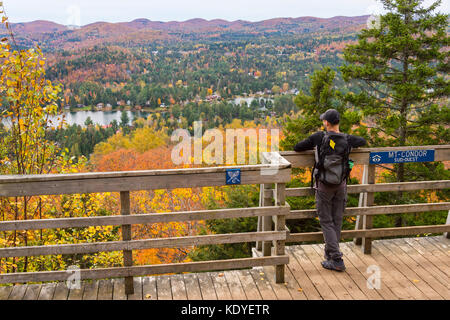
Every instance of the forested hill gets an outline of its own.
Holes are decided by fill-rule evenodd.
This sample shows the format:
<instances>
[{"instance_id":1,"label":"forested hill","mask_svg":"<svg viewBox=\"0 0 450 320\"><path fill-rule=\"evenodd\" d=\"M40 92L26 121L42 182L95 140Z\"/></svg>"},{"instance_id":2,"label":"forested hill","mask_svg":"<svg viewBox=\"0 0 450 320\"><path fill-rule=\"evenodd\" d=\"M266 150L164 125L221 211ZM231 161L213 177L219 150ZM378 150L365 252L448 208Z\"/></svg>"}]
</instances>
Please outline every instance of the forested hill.
<instances>
[{"instance_id":1,"label":"forested hill","mask_svg":"<svg viewBox=\"0 0 450 320\"><path fill-rule=\"evenodd\" d=\"M61 49L71 49L102 44L111 45L115 44L126 45L131 47L157 41L202 40L220 41L239 40L246 40L258 38L276 38L281 36L331 33L340 34L357 32L365 26L368 16L345 17L340 16L329 18L304 17L294 18L278 18L255 22L237 20L237 21L193 19L182 22L161 22L144 19L137 19L130 22L111 23L103 22L97 22L77 28L63 25L48 21L36 21L24 23L12 23L11 27L16 35L16 40L19 45L28 47L37 42L44 50Z\"/></svg>"}]
</instances>

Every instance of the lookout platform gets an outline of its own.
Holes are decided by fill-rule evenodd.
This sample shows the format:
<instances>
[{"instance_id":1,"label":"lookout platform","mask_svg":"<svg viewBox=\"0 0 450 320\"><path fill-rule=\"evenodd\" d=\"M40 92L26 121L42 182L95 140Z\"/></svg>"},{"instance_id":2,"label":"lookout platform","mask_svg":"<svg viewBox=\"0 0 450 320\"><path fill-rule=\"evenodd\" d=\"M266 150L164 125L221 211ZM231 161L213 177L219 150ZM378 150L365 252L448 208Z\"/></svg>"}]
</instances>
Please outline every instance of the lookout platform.
<instances>
[{"instance_id":1,"label":"lookout platform","mask_svg":"<svg viewBox=\"0 0 450 320\"><path fill-rule=\"evenodd\" d=\"M290 261L286 266L285 283L275 284L274 269L270 266L219 272L190 273L141 277L134 277L135 294L125 295L125 282L123 278L82 281L80 289L68 289L65 282L49 282L42 284L28 284L0 287L0 300L217 300L337 300L429 300L450 300L450 240L442 236L430 237L402 238L383 240L374 240L372 244L372 254L366 255L352 242L341 243L347 270L341 273L323 269L320 264L323 253L323 244L285 246ZM379 289L370 289L368 283L373 275L370 266L379 267L380 285Z\"/></svg>"}]
</instances>

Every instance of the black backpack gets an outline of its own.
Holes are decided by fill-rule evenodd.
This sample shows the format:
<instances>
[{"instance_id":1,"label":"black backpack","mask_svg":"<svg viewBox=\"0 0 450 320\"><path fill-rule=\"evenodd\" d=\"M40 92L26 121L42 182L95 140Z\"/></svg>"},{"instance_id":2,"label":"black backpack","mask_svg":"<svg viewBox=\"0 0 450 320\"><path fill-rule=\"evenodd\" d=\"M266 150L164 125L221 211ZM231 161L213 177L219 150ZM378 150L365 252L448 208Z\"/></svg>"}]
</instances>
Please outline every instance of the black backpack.
<instances>
[{"instance_id":1,"label":"black backpack","mask_svg":"<svg viewBox=\"0 0 450 320\"><path fill-rule=\"evenodd\" d=\"M320 181L327 185L333 186L340 185L345 180L349 178L352 167L352 162L349 158L351 150L351 146L348 140L348 135L343 133L329 132L325 132L320 146L315 146L315 163L312 171L311 184L312 189L314 182Z\"/></svg>"}]
</instances>

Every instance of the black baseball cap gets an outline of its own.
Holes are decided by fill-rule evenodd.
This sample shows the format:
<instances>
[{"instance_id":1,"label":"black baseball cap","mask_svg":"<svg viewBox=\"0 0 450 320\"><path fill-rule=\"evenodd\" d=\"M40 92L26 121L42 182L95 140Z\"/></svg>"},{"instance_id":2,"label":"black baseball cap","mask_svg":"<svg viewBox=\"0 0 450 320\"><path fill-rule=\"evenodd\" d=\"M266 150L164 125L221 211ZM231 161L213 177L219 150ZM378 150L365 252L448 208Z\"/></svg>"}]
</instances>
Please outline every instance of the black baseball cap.
<instances>
[{"instance_id":1,"label":"black baseball cap","mask_svg":"<svg viewBox=\"0 0 450 320\"><path fill-rule=\"evenodd\" d=\"M338 111L334 109L328 109L327 111L320 116L320 120L326 120L329 122L334 125L339 123L340 121L340 115Z\"/></svg>"}]
</instances>

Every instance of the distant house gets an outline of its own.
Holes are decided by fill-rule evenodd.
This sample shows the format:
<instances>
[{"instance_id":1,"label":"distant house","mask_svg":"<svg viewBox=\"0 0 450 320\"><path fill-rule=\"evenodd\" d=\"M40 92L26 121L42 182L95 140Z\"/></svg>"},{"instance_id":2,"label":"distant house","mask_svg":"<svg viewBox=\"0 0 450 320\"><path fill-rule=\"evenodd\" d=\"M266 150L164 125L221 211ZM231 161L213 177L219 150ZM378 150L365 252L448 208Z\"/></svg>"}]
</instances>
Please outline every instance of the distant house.
<instances>
[{"instance_id":1,"label":"distant house","mask_svg":"<svg viewBox=\"0 0 450 320\"><path fill-rule=\"evenodd\" d=\"M108 103L109 104L106 104L105 110L107 111L111 111L112 109L112 105Z\"/></svg>"},{"instance_id":2,"label":"distant house","mask_svg":"<svg viewBox=\"0 0 450 320\"><path fill-rule=\"evenodd\" d=\"M98 108L96 109L100 111L101 110L103 110L104 106L104 104L102 103L98 103L96 107Z\"/></svg>"},{"instance_id":3,"label":"distant house","mask_svg":"<svg viewBox=\"0 0 450 320\"><path fill-rule=\"evenodd\" d=\"M163 102L160 106L160 108L166 108L166 106Z\"/></svg>"},{"instance_id":4,"label":"distant house","mask_svg":"<svg viewBox=\"0 0 450 320\"><path fill-rule=\"evenodd\" d=\"M83 108L86 106L83 104L77 104L77 108Z\"/></svg>"},{"instance_id":5,"label":"distant house","mask_svg":"<svg viewBox=\"0 0 450 320\"><path fill-rule=\"evenodd\" d=\"M67 105L63 108L66 110L70 110L71 106L69 105Z\"/></svg>"}]
</instances>

